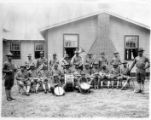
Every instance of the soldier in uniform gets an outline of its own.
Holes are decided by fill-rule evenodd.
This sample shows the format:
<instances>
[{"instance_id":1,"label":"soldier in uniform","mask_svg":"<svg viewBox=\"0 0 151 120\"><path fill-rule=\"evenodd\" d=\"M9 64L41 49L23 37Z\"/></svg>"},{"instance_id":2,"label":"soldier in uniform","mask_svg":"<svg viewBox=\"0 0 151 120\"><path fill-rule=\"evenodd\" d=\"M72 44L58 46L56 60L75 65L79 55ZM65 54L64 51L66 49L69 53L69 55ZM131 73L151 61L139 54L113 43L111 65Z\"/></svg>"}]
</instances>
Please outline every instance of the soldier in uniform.
<instances>
[{"instance_id":1,"label":"soldier in uniform","mask_svg":"<svg viewBox=\"0 0 151 120\"><path fill-rule=\"evenodd\" d=\"M31 65L34 65L35 67L35 64L33 60L32 61L32 57L31 54L27 54L29 55L26 57L28 57L28 61L25 62L26 66L27 64L27 69L29 69Z\"/></svg>"},{"instance_id":2,"label":"soldier in uniform","mask_svg":"<svg viewBox=\"0 0 151 120\"><path fill-rule=\"evenodd\" d=\"M146 69L150 67L150 63L148 58L143 55L144 50L141 48L139 48L138 51L138 55L134 60L131 66L129 71L131 71L135 64L136 64L136 79L139 86L139 89L134 91L136 93L142 93L144 90L144 85L145 77Z\"/></svg>"},{"instance_id":3,"label":"soldier in uniform","mask_svg":"<svg viewBox=\"0 0 151 120\"><path fill-rule=\"evenodd\" d=\"M16 99L12 98L11 94L11 90L14 84L14 76L16 69L13 63L12 62L12 55L13 57L12 53L9 53L6 55L8 60L5 62L4 63L3 68L3 72L5 76L4 78L5 82L4 83L5 89L6 97L8 101L14 100Z\"/></svg>"},{"instance_id":4,"label":"soldier in uniform","mask_svg":"<svg viewBox=\"0 0 151 120\"><path fill-rule=\"evenodd\" d=\"M121 61L119 57L119 54L116 50L114 53L114 57L112 59L110 63L111 65L116 64L118 65L118 68L121 63Z\"/></svg>"},{"instance_id":5,"label":"soldier in uniform","mask_svg":"<svg viewBox=\"0 0 151 120\"><path fill-rule=\"evenodd\" d=\"M107 65L103 64L102 66L100 78L101 82L101 86L105 85L104 84L104 82L107 82L103 80L108 80L109 79L108 75L109 73L109 69L108 71ZM108 81L107 85L108 84L109 85L110 83L109 82L111 81ZM108 86L108 87L109 87L110 86Z\"/></svg>"},{"instance_id":6,"label":"soldier in uniform","mask_svg":"<svg viewBox=\"0 0 151 120\"><path fill-rule=\"evenodd\" d=\"M101 56L99 60L99 66L101 70L103 68L101 67L105 65L106 67L108 65L108 61L106 57L104 52L101 52L100 54Z\"/></svg>"},{"instance_id":7,"label":"soldier in uniform","mask_svg":"<svg viewBox=\"0 0 151 120\"><path fill-rule=\"evenodd\" d=\"M38 73L34 65L32 65L31 64L30 69L28 72L30 81L31 81L31 86L35 93L36 91L37 93L36 88L38 85L37 85L40 80L39 79L41 78L38 77Z\"/></svg>"},{"instance_id":8,"label":"soldier in uniform","mask_svg":"<svg viewBox=\"0 0 151 120\"><path fill-rule=\"evenodd\" d=\"M56 64L58 63L54 64L52 71L53 81L53 87L56 85L61 84L60 80L61 78L62 73L61 72L58 68L58 64Z\"/></svg>"},{"instance_id":9,"label":"soldier in uniform","mask_svg":"<svg viewBox=\"0 0 151 120\"><path fill-rule=\"evenodd\" d=\"M129 68L126 61L125 61L122 64L123 64L123 66L121 70L121 75L120 75L120 79L123 81L124 80L125 81L124 83L122 83L123 84L123 87L121 89L123 90L123 89L125 89L125 87L128 85L129 82L129 83L131 78L130 78ZM126 81L125 81L126 80Z\"/></svg>"},{"instance_id":10,"label":"soldier in uniform","mask_svg":"<svg viewBox=\"0 0 151 120\"><path fill-rule=\"evenodd\" d=\"M70 64L66 63L68 64L63 65L65 66L65 68L63 72L65 74L71 74L73 72L70 68Z\"/></svg>"},{"instance_id":11,"label":"soldier in uniform","mask_svg":"<svg viewBox=\"0 0 151 120\"><path fill-rule=\"evenodd\" d=\"M61 62L61 66L65 69L66 65L69 65L70 67L70 61L69 56L70 55L66 54L65 55Z\"/></svg>"},{"instance_id":12,"label":"soldier in uniform","mask_svg":"<svg viewBox=\"0 0 151 120\"><path fill-rule=\"evenodd\" d=\"M99 72L100 72L99 68L99 64L96 60L93 64L92 73L94 77L94 79L92 83L94 88L97 89L99 88L99 82L100 84L99 77Z\"/></svg>"},{"instance_id":13,"label":"soldier in uniform","mask_svg":"<svg viewBox=\"0 0 151 120\"><path fill-rule=\"evenodd\" d=\"M119 67L119 64L116 63L112 63L113 67L110 72L111 73L110 79L111 79L111 83L113 88L114 87L115 80L118 81L118 77L120 76L120 67ZM117 85L119 85L117 84ZM118 86L117 87L118 87Z\"/></svg>"},{"instance_id":14,"label":"soldier in uniform","mask_svg":"<svg viewBox=\"0 0 151 120\"><path fill-rule=\"evenodd\" d=\"M47 66L43 66L42 70L40 71L41 77L40 75L42 82L42 86L45 94L48 92L50 92L50 89L51 85L50 87L51 78L52 74L50 70L49 71Z\"/></svg>"},{"instance_id":15,"label":"soldier in uniform","mask_svg":"<svg viewBox=\"0 0 151 120\"><path fill-rule=\"evenodd\" d=\"M90 65L89 63L85 63L83 71L85 73L85 77L89 80L87 81L90 81L91 72Z\"/></svg>"},{"instance_id":16,"label":"soldier in uniform","mask_svg":"<svg viewBox=\"0 0 151 120\"><path fill-rule=\"evenodd\" d=\"M17 83L19 87L19 93L21 88L26 92L24 93L28 96L31 94L29 94L31 86L31 82L30 81L28 72L25 65L22 65L21 68L21 70L16 73L16 77Z\"/></svg>"},{"instance_id":17,"label":"soldier in uniform","mask_svg":"<svg viewBox=\"0 0 151 120\"><path fill-rule=\"evenodd\" d=\"M71 64L75 66L78 65L81 70L83 69L82 60L81 56L79 56L79 51L75 51L75 55L73 56L71 60Z\"/></svg>"},{"instance_id":18,"label":"soldier in uniform","mask_svg":"<svg viewBox=\"0 0 151 120\"><path fill-rule=\"evenodd\" d=\"M36 68L40 70L43 66L43 65L47 65L47 60L44 56L44 52L41 51L40 53L40 57L37 61Z\"/></svg>"},{"instance_id":19,"label":"soldier in uniform","mask_svg":"<svg viewBox=\"0 0 151 120\"><path fill-rule=\"evenodd\" d=\"M49 61L50 70L51 69L52 69L55 64L59 64L59 60L57 58L57 54L55 53L54 52L52 60Z\"/></svg>"},{"instance_id":20,"label":"soldier in uniform","mask_svg":"<svg viewBox=\"0 0 151 120\"><path fill-rule=\"evenodd\" d=\"M91 69L94 61L93 56L91 53L90 53L88 53L86 58L85 63L88 63L90 67Z\"/></svg>"}]
</instances>

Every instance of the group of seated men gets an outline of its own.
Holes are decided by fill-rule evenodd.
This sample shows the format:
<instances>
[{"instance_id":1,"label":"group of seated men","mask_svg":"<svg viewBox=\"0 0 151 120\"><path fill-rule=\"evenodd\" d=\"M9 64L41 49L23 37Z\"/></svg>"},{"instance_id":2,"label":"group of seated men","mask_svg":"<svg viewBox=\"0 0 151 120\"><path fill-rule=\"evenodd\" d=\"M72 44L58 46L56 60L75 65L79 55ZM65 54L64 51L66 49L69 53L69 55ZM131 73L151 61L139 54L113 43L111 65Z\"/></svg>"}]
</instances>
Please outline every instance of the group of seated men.
<instances>
[{"instance_id":1,"label":"group of seated men","mask_svg":"<svg viewBox=\"0 0 151 120\"><path fill-rule=\"evenodd\" d=\"M19 69L15 77L19 88L19 92L21 92L21 90L24 90L26 95L29 96L29 94L32 89L35 93L39 93L38 92L41 87L43 89L45 93L50 92L51 92L51 88L52 88L57 84L63 84L64 78L64 74L71 74L76 75L78 74L83 76L89 80L85 82L89 82L94 88L98 88L104 85L105 83L109 87L113 87L116 82L116 86L119 87L120 83L122 84L121 80L125 79L126 81L123 86L126 86L128 81L130 78L127 73L128 69L128 67L127 62L121 62L118 55L118 52L114 52L114 56L110 63L111 67L113 68L109 69L109 63L106 57L104 52L101 53L101 57L99 60L95 60L92 55L93 54L88 54L83 64L82 59L78 51L75 51L75 54L71 60L70 60L68 55L66 54L64 58L60 61L57 59L57 55L53 53L53 59L48 62L46 58L44 58L44 53L40 51L40 57L35 65L30 56L29 54L28 58L29 58L25 65L20 66L20 71ZM122 63L123 65L122 70L120 66ZM59 65L60 66L62 67L60 69Z\"/></svg>"}]
</instances>

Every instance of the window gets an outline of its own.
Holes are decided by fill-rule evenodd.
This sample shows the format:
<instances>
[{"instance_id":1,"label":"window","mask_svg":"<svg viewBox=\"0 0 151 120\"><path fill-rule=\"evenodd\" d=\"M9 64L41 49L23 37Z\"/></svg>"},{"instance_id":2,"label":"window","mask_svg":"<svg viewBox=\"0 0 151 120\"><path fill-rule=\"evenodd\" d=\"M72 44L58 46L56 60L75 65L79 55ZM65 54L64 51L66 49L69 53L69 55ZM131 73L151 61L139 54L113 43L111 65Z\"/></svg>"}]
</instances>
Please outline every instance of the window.
<instances>
[{"instance_id":1,"label":"window","mask_svg":"<svg viewBox=\"0 0 151 120\"><path fill-rule=\"evenodd\" d=\"M64 34L63 37L63 55L66 54L70 55L69 56L69 58L72 58L74 55L75 50L78 49L79 45L79 34Z\"/></svg>"},{"instance_id":2,"label":"window","mask_svg":"<svg viewBox=\"0 0 151 120\"><path fill-rule=\"evenodd\" d=\"M43 51L44 53L44 43L35 43L35 57L36 59L40 57L40 52Z\"/></svg>"},{"instance_id":3,"label":"window","mask_svg":"<svg viewBox=\"0 0 151 120\"><path fill-rule=\"evenodd\" d=\"M137 56L137 52L139 45L138 46L139 40L139 36L135 35L125 35L124 40L125 38L125 60L132 60Z\"/></svg>"},{"instance_id":4,"label":"window","mask_svg":"<svg viewBox=\"0 0 151 120\"><path fill-rule=\"evenodd\" d=\"M21 57L21 53L20 48L21 44L20 46L20 41L12 41L10 45L10 50L13 55L13 59L20 59Z\"/></svg>"}]
</instances>

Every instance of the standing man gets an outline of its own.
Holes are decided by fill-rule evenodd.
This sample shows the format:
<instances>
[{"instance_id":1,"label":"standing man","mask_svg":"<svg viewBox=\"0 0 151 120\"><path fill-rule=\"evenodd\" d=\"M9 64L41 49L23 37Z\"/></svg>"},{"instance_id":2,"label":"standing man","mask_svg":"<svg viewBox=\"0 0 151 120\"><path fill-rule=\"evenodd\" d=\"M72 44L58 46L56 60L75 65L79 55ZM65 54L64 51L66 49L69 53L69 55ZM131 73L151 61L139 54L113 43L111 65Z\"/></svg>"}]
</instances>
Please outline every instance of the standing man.
<instances>
[{"instance_id":1,"label":"standing man","mask_svg":"<svg viewBox=\"0 0 151 120\"><path fill-rule=\"evenodd\" d=\"M70 65L70 59L68 54L65 54L65 55L61 62L61 65L64 69L68 63L69 67Z\"/></svg>"},{"instance_id":2,"label":"standing man","mask_svg":"<svg viewBox=\"0 0 151 120\"><path fill-rule=\"evenodd\" d=\"M108 65L108 61L106 57L104 52L101 52L100 54L101 56L99 60L99 66L102 71L102 66L107 66Z\"/></svg>"},{"instance_id":3,"label":"standing man","mask_svg":"<svg viewBox=\"0 0 151 120\"><path fill-rule=\"evenodd\" d=\"M44 58L44 52L42 50L40 53L40 57L37 61L36 68L39 69L39 70L43 68L43 65L47 65L47 60L48 59Z\"/></svg>"},{"instance_id":4,"label":"standing man","mask_svg":"<svg viewBox=\"0 0 151 120\"><path fill-rule=\"evenodd\" d=\"M139 89L134 91L136 93L142 93L144 90L144 85L146 69L150 67L150 64L149 59L144 56L143 55L144 50L141 48L139 48L138 51L138 55L134 60L131 66L129 71L131 71L135 64L136 64L136 79L139 86ZM149 64L146 64L147 63Z\"/></svg>"},{"instance_id":5,"label":"standing man","mask_svg":"<svg viewBox=\"0 0 151 120\"><path fill-rule=\"evenodd\" d=\"M71 60L71 64L75 66L76 65L78 65L81 70L83 69L82 61L82 57L80 55L79 57L79 52L77 51L75 51L75 55L73 56Z\"/></svg>"},{"instance_id":6,"label":"standing man","mask_svg":"<svg viewBox=\"0 0 151 120\"><path fill-rule=\"evenodd\" d=\"M31 65L34 65L35 67L35 64L33 60L32 61L32 57L31 54L27 54L29 55L26 57L28 57L28 61L25 62L26 66L27 64L27 69L29 69Z\"/></svg>"},{"instance_id":7,"label":"standing man","mask_svg":"<svg viewBox=\"0 0 151 120\"><path fill-rule=\"evenodd\" d=\"M114 56L111 61L110 64L113 65L115 64L120 65L122 63L119 57L119 52L115 51L117 52L114 52ZM119 67L119 66L118 65L118 67Z\"/></svg>"},{"instance_id":8,"label":"standing man","mask_svg":"<svg viewBox=\"0 0 151 120\"><path fill-rule=\"evenodd\" d=\"M52 60L49 61L49 65L51 69L52 69L55 64L59 64L59 60L57 58L57 54L55 53L54 52Z\"/></svg>"},{"instance_id":9,"label":"standing man","mask_svg":"<svg viewBox=\"0 0 151 120\"><path fill-rule=\"evenodd\" d=\"M88 53L85 61L86 64L90 64L89 65L91 69L94 62L93 56L92 53Z\"/></svg>"},{"instance_id":10,"label":"standing man","mask_svg":"<svg viewBox=\"0 0 151 120\"><path fill-rule=\"evenodd\" d=\"M4 80L5 80L4 84L5 88L6 97L8 101L15 100L15 99L11 97L11 88L13 87L14 81L14 76L16 69L13 63L12 62L12 55L13 57L12 53L9 53L6 55L8 60L4 63L3 68L3 72L5 75Z\"/></svg>"}]
</instances>

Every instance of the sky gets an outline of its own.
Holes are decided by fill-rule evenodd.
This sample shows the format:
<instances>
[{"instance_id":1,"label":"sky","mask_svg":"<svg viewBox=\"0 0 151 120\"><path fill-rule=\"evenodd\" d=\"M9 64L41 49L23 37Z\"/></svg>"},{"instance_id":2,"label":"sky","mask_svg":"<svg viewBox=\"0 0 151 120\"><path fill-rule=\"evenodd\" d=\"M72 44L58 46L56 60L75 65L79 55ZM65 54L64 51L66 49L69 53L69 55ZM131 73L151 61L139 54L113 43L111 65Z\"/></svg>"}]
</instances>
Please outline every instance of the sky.
<instances>
[{"instance_id":1,"label":"sky","mask_svg":"<svg viewBox=\"0 0 151 120\"><path fill-rule=\"evenodd\" d=\"M21 1L16 0L15 2L9 1L0 3L0 8L1 14L0 18L1 24L0 29L5 29L9 31L23 34L28 32L33 33L38 31L42 28L53 25L54 24L63 21L92 13L98 11L104 10L108 10L119 15L133 20L141 23L148 26L151 26L150 22L151 20L150 11L150 4L149 0L113 0L101 0L72 0L72 2L68 0L61 0L61 2L58 2L58 0L53 1L51 0L43 2L40 0L35 1L35 0L26 1L20 0Z\"/></svg>"}]
</instances>

